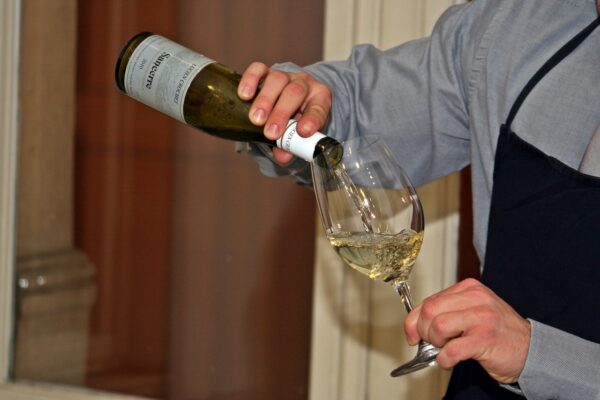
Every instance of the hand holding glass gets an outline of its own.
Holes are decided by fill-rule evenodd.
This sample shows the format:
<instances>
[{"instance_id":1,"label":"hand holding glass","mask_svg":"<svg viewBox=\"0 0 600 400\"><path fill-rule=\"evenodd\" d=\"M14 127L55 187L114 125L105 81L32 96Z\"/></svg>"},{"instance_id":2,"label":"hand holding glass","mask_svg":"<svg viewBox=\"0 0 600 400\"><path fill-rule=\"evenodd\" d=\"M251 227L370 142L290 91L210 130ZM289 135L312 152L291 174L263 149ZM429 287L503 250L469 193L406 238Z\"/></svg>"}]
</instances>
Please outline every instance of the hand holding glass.
<instances>
[{"instance_id":1,"label":"hand holding glass","mask_svg":"<svg viewBox=\"0 0 600 400\"><path fill-rule=\"evenodd\" d=\"M408 313L413 307L407 280L422 245L424 232L424 221L422 209L418 195L404 172L390 151L380 139L374 136L364 136L343 142L344 156L337 165L328 165L326 153L317 157L312 164L313 183L321 217L328 239L341 258L352 267L373 279L391 283L400 295ZM421 341L414 359L392 371L394 377L410 373L434 364L439 349L430 344Z\"/></svg>"}]
</instances>

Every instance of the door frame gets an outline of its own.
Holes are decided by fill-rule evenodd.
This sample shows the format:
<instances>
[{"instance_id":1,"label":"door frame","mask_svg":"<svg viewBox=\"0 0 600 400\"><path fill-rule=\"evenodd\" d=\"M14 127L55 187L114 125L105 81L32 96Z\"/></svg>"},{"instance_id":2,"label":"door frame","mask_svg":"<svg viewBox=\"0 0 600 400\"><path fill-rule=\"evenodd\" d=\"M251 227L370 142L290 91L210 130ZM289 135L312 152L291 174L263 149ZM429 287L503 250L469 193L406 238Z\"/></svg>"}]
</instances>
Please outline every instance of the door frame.
<instances>
[{"instance_id":1,"label":"door frame","mask_svg":"<svg viewBox=\"0 0 600 400\"><path fill-rule=\"evenodd\" d=\"M2 382L0 394L4 392L5 384L9 378L12 355L14 288L16 191L17 171L18 114L20 21L21 0L5 0L0 5L0 60L4 60L0 65L0 222L0 371Z\"/></svg>"},{"instance_id":2,"label":"door frame","mask_svg":"<svg viewBox=\"0 0 600 400\"><path fill-rule=\"evenodd\" d=\"M0 4L0 75L0 398L20 400L39 400L62 399L67 400L84 399L131 399L132 397L121 396L79 388L23 381L11 381L11 367L14 345L15 295L16 231L19 137L20 68L21 22L22 0L3 0Z\"/></svg>"}]
</instances>

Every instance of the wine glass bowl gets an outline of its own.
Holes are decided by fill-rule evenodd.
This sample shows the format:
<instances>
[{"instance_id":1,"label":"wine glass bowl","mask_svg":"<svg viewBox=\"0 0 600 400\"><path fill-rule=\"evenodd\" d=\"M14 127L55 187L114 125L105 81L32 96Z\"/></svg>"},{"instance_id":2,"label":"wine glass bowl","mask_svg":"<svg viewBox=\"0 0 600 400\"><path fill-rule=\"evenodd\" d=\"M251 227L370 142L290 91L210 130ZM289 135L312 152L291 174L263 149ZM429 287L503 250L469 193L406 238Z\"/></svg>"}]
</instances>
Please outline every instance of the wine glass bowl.
<instances>
[{"instance_id":1,"label":"wine glass bowl","mask_svg":"<svg viewBox=\"0 0 600 400\"><path fill-rule=\"evenodd\" d=\"M363 136L343 142L343 158L334 165L327 162L327 154L319 155L312 164L313 185L321 218L327 238L339 256L353 268L375 280L380 280L392 284L400 295L407 310L412 310L412 304L407 280L421 248L424 235L424 220L422 207L418 196L406 174L382 140L375 136ZM418 370L434 363L438 349L426 343L421 343L416 359L393 371L392 376L397 376Z\"/></svg>"}]
</instances>

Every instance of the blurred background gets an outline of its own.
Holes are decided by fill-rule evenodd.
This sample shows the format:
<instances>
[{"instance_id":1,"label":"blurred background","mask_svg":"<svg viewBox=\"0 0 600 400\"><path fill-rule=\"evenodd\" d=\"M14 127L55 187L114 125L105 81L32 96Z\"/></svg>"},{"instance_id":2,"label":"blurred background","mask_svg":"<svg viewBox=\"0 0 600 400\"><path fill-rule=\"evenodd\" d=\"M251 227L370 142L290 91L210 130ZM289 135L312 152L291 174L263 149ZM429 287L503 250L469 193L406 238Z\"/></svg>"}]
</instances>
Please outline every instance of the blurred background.
<instances>
[{"instance_id":1,"label":"blurred background","mask_svg":"<svg viewBox=\"0 0 600 400\"><path fill-rule=\"evenodd\" d=\"M234 152L234 144L199 133L122 95L114 84L114 63L126 40L142 30L161 34L241 72L254 59L268 64L290 60L302 66L325 58L344 58L353 43L367 41L384 47L427 33L440 12L456 1L440 0L6 0L20 6L20 119L16 221L16 282L11 379L20 383L92 390L70 392L70 398L115 394L164 399L195 399L202 400L375 398L382 393L391 398L439 398L447 376L435 371L402 382L387 377L388 368L411 355L401 335L404 312L394 293L350 272L320 246L313 193L286 180L262 177L251 157ZM477 265L470 247L469 175L463 173L419 189L424 201L430 239L425 244L416 282L424 294L435 291L461 277L477 274ZM414 387L432 387L436 387L417 397Z\"/></svg>"},{"instance_id":2,"label":"blurred background","mask_svg":"<svg viewBox=\"0 0 600 400\"><path fill-rule=\"evenodd\" d=\"M72 225L72 233L64 234L65 240L51 246L47 237L37 239L46 249L25 250L30 238L25 231L20 235L21 262L30 254L79 252L80 257L60 284L35 285L36 278L61 273L47 266L37 270L26 288L22 274L22 293L53 290L46 298L56 316L78 313L81 320L89 313L89 326L82 330L76 317L62 318L51 348L41 348L40 335L49 346L49 327L18 326L18 348L32 355L28 359L16 357L15 377L77 384L110 391L160 398L236 399L299 399L307 397L314 248L315 208L312 192L285 180L276 181L261 176L252 158L234 152L234 144L201 134L122 95L114 84L114 65L121 48L132 35L145 30L161 34L241 71L254 59L270 63L285 59L307 64L322 58L323 0L290 1L104 0L27 0L23 2L23 64L40 65L48 59L63 58L62 65L48 65L42 85L47 86L44 98L23 111L41 120L43 113L66 113L65 98L74 94L72 111L75 124L72 172L66 164L51 180L70 179L65 174L72 173L72 218L59 217L70 212L43 212L57 215L51 226ZM64 143L44 146L48 122L36 122L24 119L22 128L40 132L23 151L39 151L59 163L70 151ZM27 92L40 91L37 71L24 71L23 82ZM44 356L51 352L64 358L61 371L49 367L54 357ZM41 102L64 102L55 111L41 106ZM31 222L32 235L39 235L40 220ZM77 46L73 58L63 56L71 46ZM30 169L22 159L22 175ZM70 190L53 184L53 191ZM69 128L70 120L61 124L63 131ZM56 208L67 207L56 200ZM282 237L290 245L280 246ZM57 235L48 228L48 237ZM83 356L83 365L74 358ZM72 248L66 239L72 235Z\"/></svg>"}]
</instances>

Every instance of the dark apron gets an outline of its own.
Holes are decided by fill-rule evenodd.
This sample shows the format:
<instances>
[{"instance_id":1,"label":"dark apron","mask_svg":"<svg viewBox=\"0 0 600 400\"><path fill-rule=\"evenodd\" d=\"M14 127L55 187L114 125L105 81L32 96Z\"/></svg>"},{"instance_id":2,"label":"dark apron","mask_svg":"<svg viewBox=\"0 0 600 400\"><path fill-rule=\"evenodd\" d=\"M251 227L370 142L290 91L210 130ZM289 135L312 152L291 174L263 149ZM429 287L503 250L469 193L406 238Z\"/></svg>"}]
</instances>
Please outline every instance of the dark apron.
<instances>
[{"instance_id":1,"label":"dark apron","mask_svg":"<svg viewBox=\"0 0 600 400\"><path fill-rule=\"evenodd\" d=\"M600 17L572 39L544 64L523 89L512 108L505 124L501 127L496 151L487 245L482 282L512 306L521 315L595 342L600 342L600 179L580 173L522 140L511 129L512 122L524 100L538 82L555 66L572 52L600 23ZM475 400L496 399L524 399L498 385L477 362L471 360L459 364L454 368L445 399Z\"/></svg>"}]
</instances>

